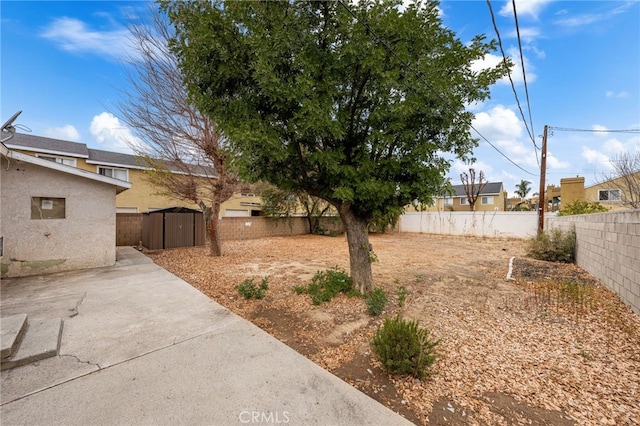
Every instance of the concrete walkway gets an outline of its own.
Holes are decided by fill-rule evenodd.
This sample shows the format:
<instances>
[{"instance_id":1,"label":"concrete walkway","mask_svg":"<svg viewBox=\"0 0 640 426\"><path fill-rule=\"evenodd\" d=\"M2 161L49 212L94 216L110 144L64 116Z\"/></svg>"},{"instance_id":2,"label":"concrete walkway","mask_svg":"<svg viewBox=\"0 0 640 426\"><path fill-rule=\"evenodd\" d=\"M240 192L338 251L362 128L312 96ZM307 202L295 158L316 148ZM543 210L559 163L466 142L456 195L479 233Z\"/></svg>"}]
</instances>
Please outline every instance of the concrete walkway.
<instances>
[{"instance_id":1,"label":"concrete walkway","mask_svg":"<svg viewBox=\"0 0 640 426\"><path fill-rule=\"evenodd\" d=\"M59 356L1 372L0 424L65 425L156 425L170 424L203 425L264 424L313 425L394 425L411 424L403 418L316 365L260 329L214 302L185 282L156 265L132 248L118 248L118 263L113 267L26 278L4 279L1 284L1 316L27 313L30 319L64 318L64 325Z\"/></svg>"}]
</instances>

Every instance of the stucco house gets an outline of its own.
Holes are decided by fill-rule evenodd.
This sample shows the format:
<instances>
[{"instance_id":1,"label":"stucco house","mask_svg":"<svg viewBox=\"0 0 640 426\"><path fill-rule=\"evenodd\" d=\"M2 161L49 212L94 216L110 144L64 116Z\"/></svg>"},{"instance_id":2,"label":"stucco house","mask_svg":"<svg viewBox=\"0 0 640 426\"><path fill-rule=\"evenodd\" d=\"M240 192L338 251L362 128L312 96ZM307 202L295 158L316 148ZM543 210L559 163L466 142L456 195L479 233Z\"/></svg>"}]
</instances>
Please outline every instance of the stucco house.
<instances>
[{"instance_id":1,"label":"stucco house","mask_svg":"<svg viewBox=\"0 0 640 426\"><path fill-rule=\"evenodd\" d=\"M134 155L88 148L86 144L36 136L26 134L16 133L14 137L6 143L7 147L12 150L65 165L121 180L131 183L130 189L117 195L116 200L116 213L139 213L179 206L194 209L200 209L198 205L187 202L165 195L158 194L157 190L149 184L145 176L145 168L138 157ZM261 198L247 191L242 191L233 195L231 199L223 203L221 207L221 217L239 216L259 216L261 211ZM205 172L198 176L202 179L210 178Z\"/></svg>"},{"instance_id":2,"label":"stucco house","mask_svg":"<svg viewBox=\"0 0 640 426\"><path fill-rule=\"evenodd\" d=\"M551 185L547 187L547 199L551 203L549 195L551 193L555 204L547 206L547 209L557 210L575 201L585 201L599 203L611 211L616 211L632 209L632 205L640 202L640 171L626 176L601 182L585 187L585 178L580 176L568 178L561 178L559 187Z\"/></svg>"},{"instance_id":3,"label":"stucco house","mask_svg":"<svg viewBox=\"0 0 640 426\"><path fill-rule=\"evenodd\" d=\"M481 191L475 204L475 211L505 211L507 207L507 193L503 187L503 182L488 182ZM434 205L426 208L426 211L470 211L469 202L463 184L453 185L453 195L434 197Z\"/></svg>"},{"instance_id":4,"label":"stucco house","mask_svg":"<svg viewBox=\"0 0 640 426\"><path fill-rule=\"evenodd\" d=\"M130 188L131 183L62 163L12 150L0 142L1 165L0 174L0 268L2 276L22 276L78 269L100 267L114 265L116 258L115 230L116 220L116 195Z\"/></svg>"}]
</instances>

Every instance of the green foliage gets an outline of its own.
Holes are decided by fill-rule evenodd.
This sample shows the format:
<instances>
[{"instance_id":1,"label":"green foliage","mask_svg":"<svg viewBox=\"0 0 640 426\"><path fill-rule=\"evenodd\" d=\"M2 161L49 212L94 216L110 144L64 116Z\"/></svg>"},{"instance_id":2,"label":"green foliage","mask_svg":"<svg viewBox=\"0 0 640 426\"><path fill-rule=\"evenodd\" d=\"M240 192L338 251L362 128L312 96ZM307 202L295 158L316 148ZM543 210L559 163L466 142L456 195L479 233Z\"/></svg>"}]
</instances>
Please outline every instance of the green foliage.
<instances>
[{"instance_id":1,"label":"green foliage","mask_svg":"<svg viewBox=\"0 0 640 426\"><path fill-rule=\"evenodd\" d=\"M609 211L606 207L597 202L592 202L577 200L571 203L570 203L565 206L559 211L557 215L560 216L587 214L605 212Z\"/></svg>"},{"instance_id":2,"label":"green foliage","mask_svg":"<svg viewBox=\"0 0 640 426\"><path fill-rule=\"evenodd\" d=\"M576 242L576 234L574 230L566 231L562 231L559 227L551 230L540 233L529 241L528 248L528 255L536 259L540 260L556 262L571 263L575 262Z\"/></svg>"},{"instance_id":3,"label":"green foliage","mask_svg":"<svg viewBox=\"0 0 640 426\"><path fill-rule=\"evenodd\" d=\"M295 213L297 208L298 203L296 195L289 191L284 191L272 186L269 186L261 191L262 206L261 207L263 214L268 217L275 218L288 217Z\"/></svg>"},{"instance_id":4,"label":"green foliage","mask_svg":"<svg viewBox=\"0 0 640 426\"><path fill-rule=\"evenodd\" d=\"M521 199L525 199L530 191L532 189L530 188L531 182L529 181L522 180L516 185L516 189L515 194L521 198Z\"/></svg>"},{"instance_id":5,"label":"green foliage","mask_svg":"<svg viewBox=\"0 0 640 426\"><path fill-rule=\"evenodd\" d=\"M375 214L369 225L369 231L375 233L384 233L390 228L394 228L397 224L400 217L403 212L403 209L394 209L396 210L391 210L384 214L377 212Z\"/></svg>"},{"instance_id":6,"label":"green foliage","mask_svg":"<svg viewBox=\"0 0 640 426\"><path fill-rule=\"evenodd\" d=\"M399 315L392 319L385 319L383 326L378 329L372 341L372 347L386 370L392 373L401 374L408 374L418 378L424 377L430 366L434 363L438 356L436 349L440 342L429 339L429 329L420 328L417 321L406 321Z\"/></svg>"},{"instance_id":7,"label":"green foliage","mask_svg":"<svg viewBox=\"0 0 640 426\"><path fill-rule=\"evenodd\" d=\"M323 271L317 271L307 287L299 286L294 287L294 291L298 294L306 293L310 296L313 304L318 305L324 302L328 302L339 293L344 293L351 296L361 294L351 286L351 279L347 273L336 267Z\"/></svg>"},{"instance_id":8,"label":"green foliage","mask_svg":"<svg viewBox=\"0 0 640 426\"><path fill-rule=\"evenodd\" d=\"M366 302L368 313L373 316L379 316L383 311L387 303L387 296L383 289L379 288L375 288L371 293L366 296Z\"/></svg>"},{"instance_id":9,"label":"green foliage","mask_svg":"<svg viewBox=\"0 0 640 426\"><path fill-rule=\"evenodd\" d=\"M168 14L177 34L170 46L177 56L192 102L214 120L235 155L234 164L245 181L266 181L286 191L303 191L333 205L345 221L349 238L365 239L369 221L400 211L415 200L427 203L443 191L452 157L469 160L477 143L469 131L473 115L466 106L489 98L491 85L506 74L509 63L501 62L494 68L477 69L471 65L497 48L480 35L464 42L442 23L437 2L416 2L399 11L401 0L349 2L349 12L340 1L235 1L187 2L163 0L160 7ZM366 251L353 251L354 264L361 265L358 287L372 288L371 265L365 261Z\"/></svg>"},{"instance_id":10,"label":"green foliage","mask_svg":"<svg viewBox=\"0 0 640 426\"><path fill-rule=\"evenodd\" d=\"M236 286L237 291L246 299L248 300L252 298L259 299L263 299L265 294L264 293L268 288L268 277L264 277L259 285L255 284L253 279L246 279L240 284Z\"/></svg>"},{"instance_id":11,"label":"green foliage","mask_svg":"<svg viewBox=\"0 0 640 426\"><path fill-rule=\"evenodd\" d=\"M397 288L396 294L398 302L398 307L403 307L405 303L407 295L408 295L408 291L405 286L401 286Z\"/></svg>"}]
</instances>

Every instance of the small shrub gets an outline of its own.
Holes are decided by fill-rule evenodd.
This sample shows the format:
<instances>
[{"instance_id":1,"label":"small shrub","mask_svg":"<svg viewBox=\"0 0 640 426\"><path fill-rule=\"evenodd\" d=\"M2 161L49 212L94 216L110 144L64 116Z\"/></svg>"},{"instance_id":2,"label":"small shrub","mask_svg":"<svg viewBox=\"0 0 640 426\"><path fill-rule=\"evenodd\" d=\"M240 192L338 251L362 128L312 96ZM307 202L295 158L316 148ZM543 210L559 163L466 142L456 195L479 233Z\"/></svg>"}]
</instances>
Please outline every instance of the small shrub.
<instances>
[{"instance_id":1,"label":"small shrub","mask_svg":"<svg viewBox=\"0 0 640 426\"><path fill-rule=\"evenodd\" d=\"M313 304L318 305L324 302L328 302L339 293L344 293L350 295L359 295L358 291L351 286L351 279L347 273L337 267L323 271L317 271L309 284L306 288L301 286L294 287L294 291L298 294L306 293L310 296Z\"/></svg>"},{"instance_id":2,"label":"small shrub","mask_svg":"<svg viewBox=\"0 0 640 426\"><path fill-rule=\"evenodd\" d=\"M260 285L258 286L254 283L253 279L246 279L240 284L236 288L240 295L241 295L248 300L252 298L259 299L264 299L264 293L268 288L268 277L264 277Z\"/></svg>"},{"instance_id":3,"label":"small shrub","mask_svg":"<svg viewBox=\"0 0 640 426\"><path fill-rule=\"evenodd\" d=\"M536 259L541 260L555 262L572 263L575 261L576 241L576 235L574 230L566 231L556 228L549 231L544 231L529 241L528 255Z\"/></svg>"},{"instance_id":4,"label":"small shrub","mask_svg":"<svg viewBox=\"0 0 640 426\"><path fill-rule=\"evenodd\" d=\"M397 298L399 307L403 307L405 303L407 295L408 295L408 291L405 286L401 286L397 288L396 294Z\"/></svg>"},{"instance_id":5,"label":"small shrub","mask_svg":"<svg viewBox=\"0 0 640 426\"><path fill-rule=\"evenodd\" d=\"M379 316L383 311L387 303L387 296L385 292L380 288L375 288L366 298L366 303L369 314L373 316Z\"/></svg>"},{"instance_id":6,"label":"small shrub","mask_svg":"<svg viewBox=\"0 0 640 426\"><path fill-rule=\"evenodd\" d=\"M406 321L399 315L394 318L387 318L377 331L372 341L372 347L386 370L396 374L408 374L418 378L423 378L430 366L434 363L438 356L436 349L440 342L429 340L429 329L420 328L417 321Z\"/></svg>"},{"instance_id":7,"label":"small shrub","mask_svg":"<svg viewBox=\"0 0 640 426\"><path fill-rule=\"evenodd\" d=\"M564 216L586 214L598 213L603 212L607 212L609 209L597 202L592 202L577 200L568 204L559 211L557 215L560 216Z\"/></svg>"}]
</instances>

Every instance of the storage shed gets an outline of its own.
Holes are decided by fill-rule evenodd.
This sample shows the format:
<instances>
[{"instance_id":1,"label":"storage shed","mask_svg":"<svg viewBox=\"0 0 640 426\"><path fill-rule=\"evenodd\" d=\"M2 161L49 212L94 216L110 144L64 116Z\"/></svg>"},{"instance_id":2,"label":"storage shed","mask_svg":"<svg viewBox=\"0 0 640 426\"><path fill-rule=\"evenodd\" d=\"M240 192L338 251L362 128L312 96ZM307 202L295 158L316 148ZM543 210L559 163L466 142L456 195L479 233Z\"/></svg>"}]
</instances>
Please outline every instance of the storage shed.
<instances>
[{"instance_id":1,"label":"storage shed","mask_svg":"<svg viewBox=\"0 0 640 426\"><path fill-rule=\"evenodd\" d=\"M203 212L182 207L172 207L148 212L143 214L142 231L142 245L149 250L153 250L197 246L205 245L205 230Z\"/></svg>"}]
</instances>

